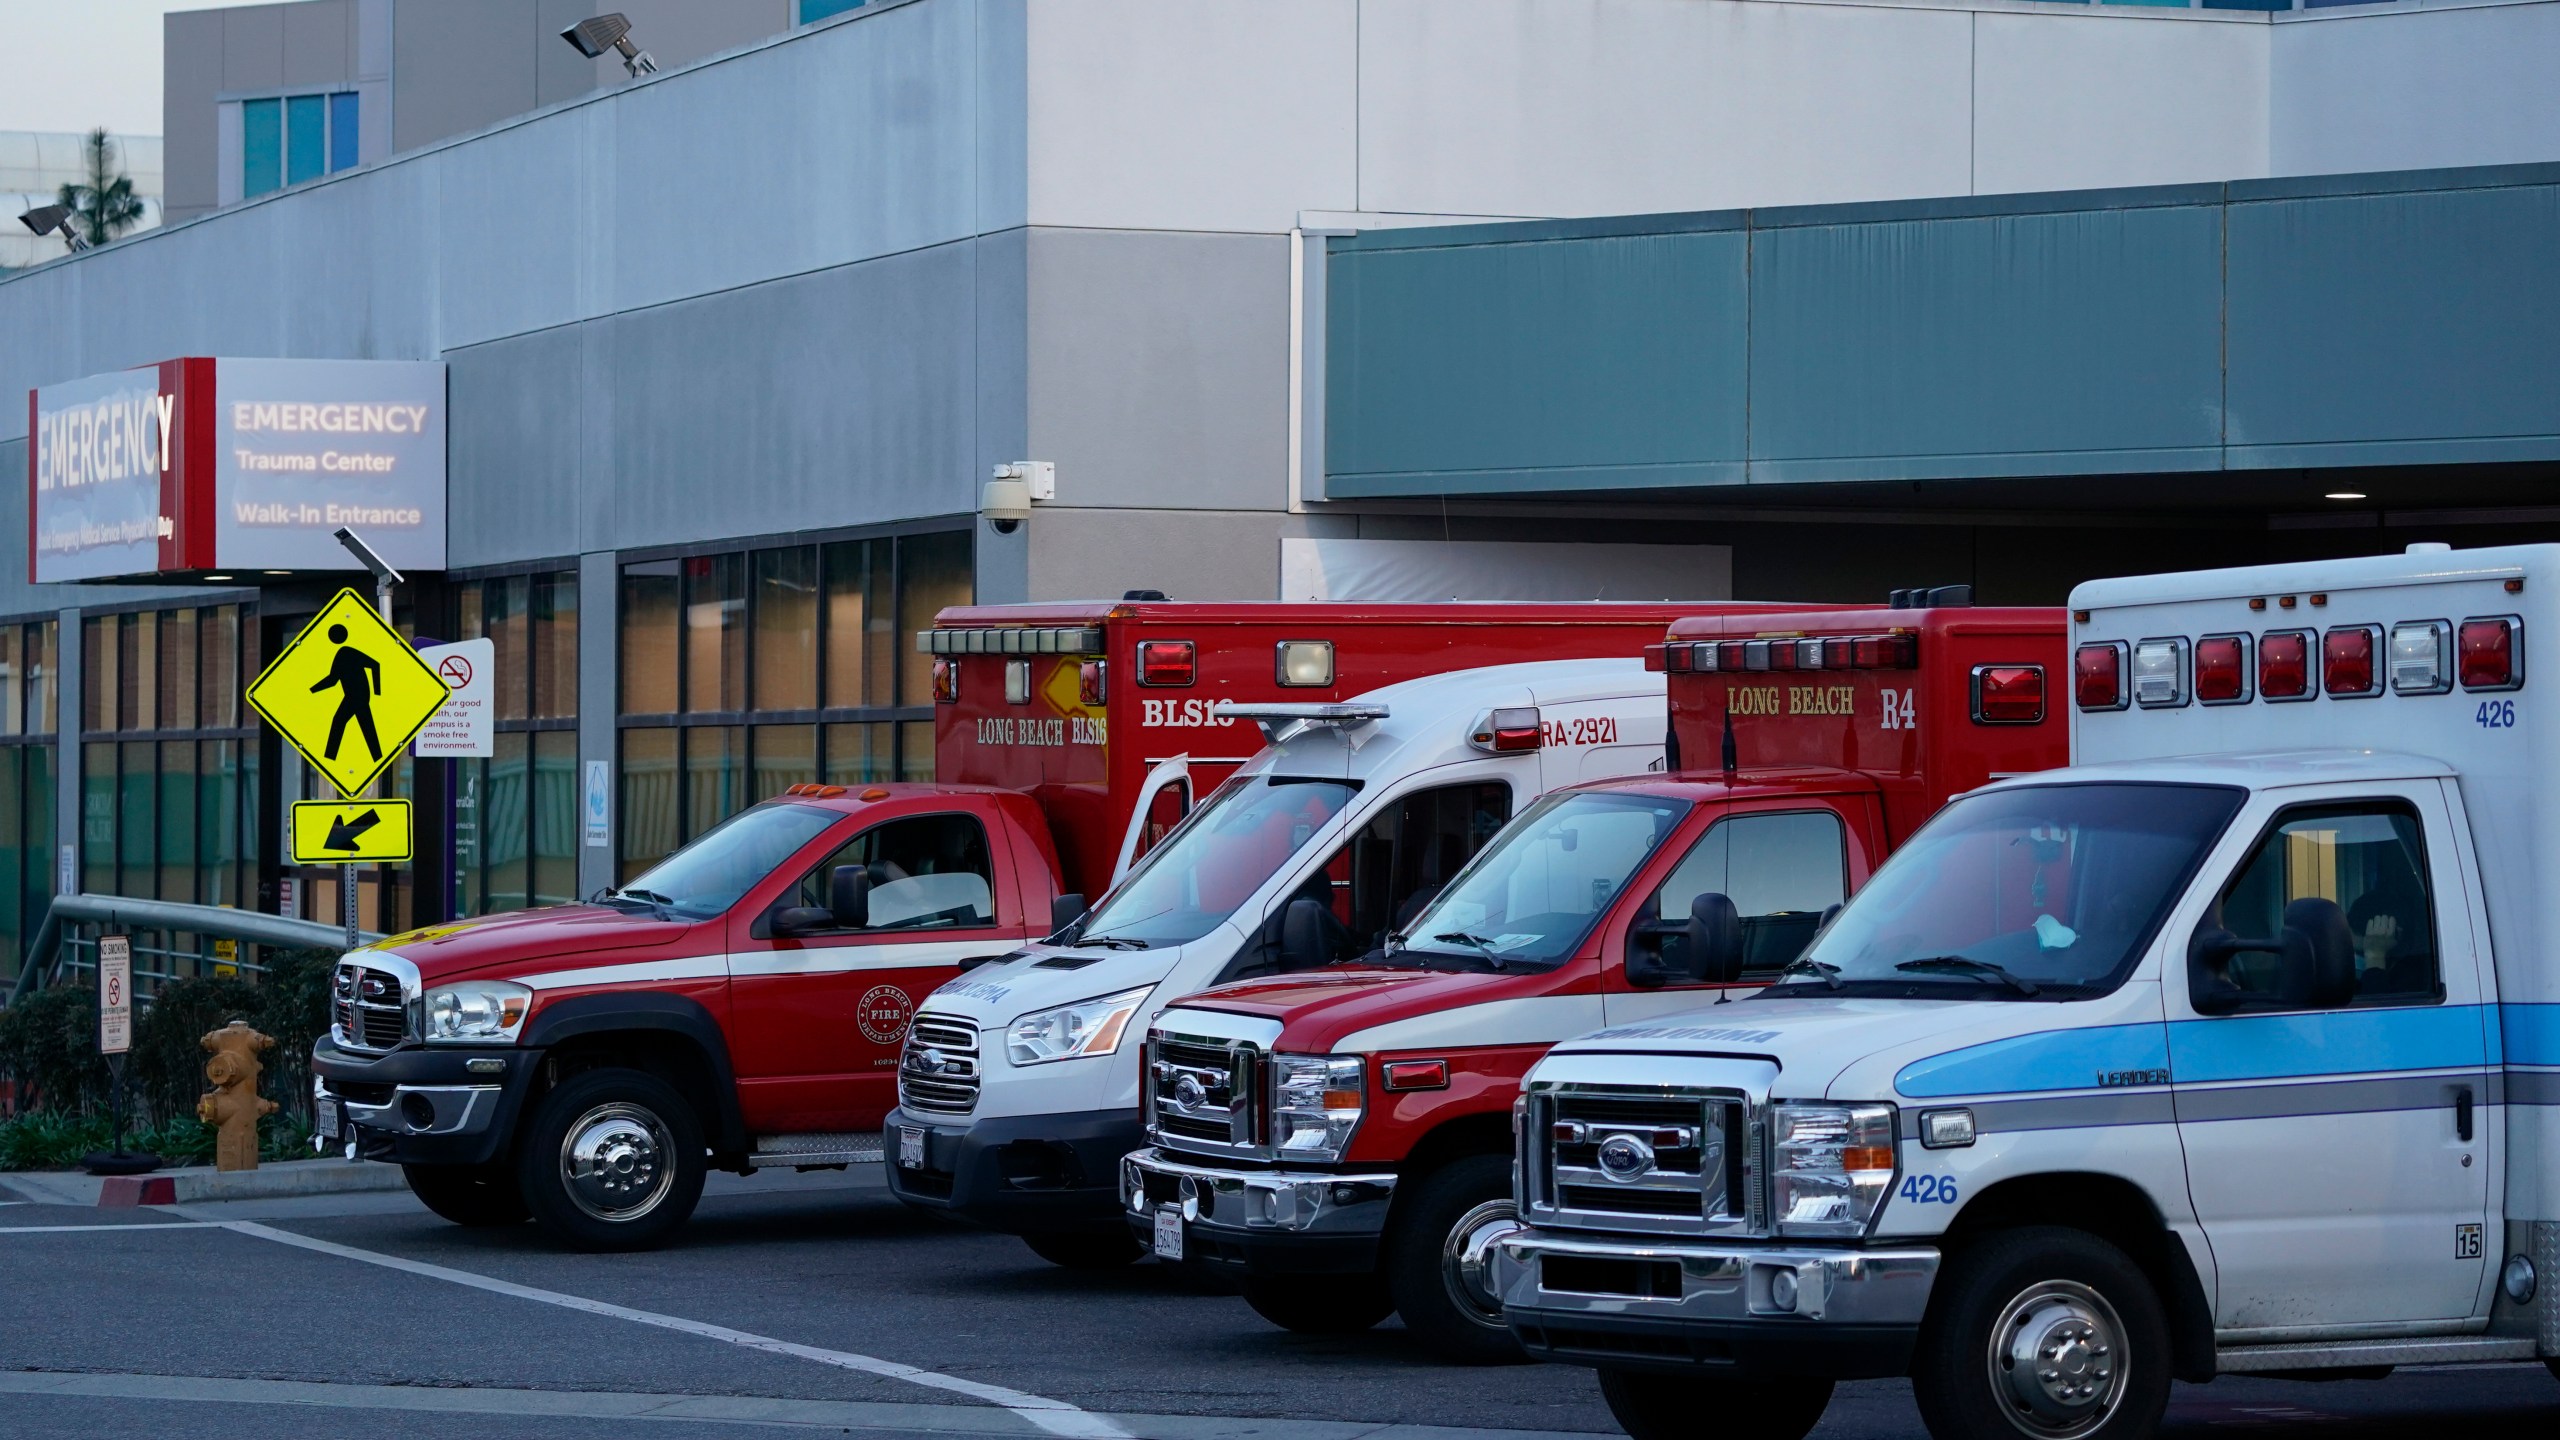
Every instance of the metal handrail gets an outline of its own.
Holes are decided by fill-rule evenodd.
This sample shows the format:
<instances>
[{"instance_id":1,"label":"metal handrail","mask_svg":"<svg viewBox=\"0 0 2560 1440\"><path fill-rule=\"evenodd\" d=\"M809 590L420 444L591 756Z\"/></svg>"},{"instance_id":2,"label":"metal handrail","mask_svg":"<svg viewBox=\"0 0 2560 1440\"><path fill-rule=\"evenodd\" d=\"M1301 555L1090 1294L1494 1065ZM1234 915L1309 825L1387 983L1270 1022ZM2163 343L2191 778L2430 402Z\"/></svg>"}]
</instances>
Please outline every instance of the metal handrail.
<instances>
[{"instance_id":1,"label":"metal handrail","mask_svg":"<svg viewBox=\"0 0 2560 1440\"><path fill-rule=\"evenodd\" d=\"M343 950L346 931L341 926L220 906L83 893L53 897L32 941L9 998L11 1004L53 979L65 947L63 933L66 924L120 925L131 928L183 932L292 949ZM368 943L384 938L380 932L360 932L360 939Z\"/></svg>"}]
</instances>

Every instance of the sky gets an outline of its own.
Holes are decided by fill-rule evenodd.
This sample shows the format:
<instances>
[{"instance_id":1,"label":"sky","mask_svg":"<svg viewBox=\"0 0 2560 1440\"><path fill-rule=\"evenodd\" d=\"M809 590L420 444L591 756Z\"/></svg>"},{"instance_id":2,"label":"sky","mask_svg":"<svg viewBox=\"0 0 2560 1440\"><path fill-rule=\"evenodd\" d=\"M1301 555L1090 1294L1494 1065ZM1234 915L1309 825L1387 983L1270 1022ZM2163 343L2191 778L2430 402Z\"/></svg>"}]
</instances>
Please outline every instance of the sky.
<instances>
[{"instance_id":1,"label":"sky","mask_svg":"<svg viewBox=\"0 0 2560 1440\"><path fill-rule=\"evenodd\" d=\"M0 131L82 131L102 124L117 134L158 135L162 129L162 15L169 11L224 7L244 0L0 0Z\"/></svg>"}]
</instances>

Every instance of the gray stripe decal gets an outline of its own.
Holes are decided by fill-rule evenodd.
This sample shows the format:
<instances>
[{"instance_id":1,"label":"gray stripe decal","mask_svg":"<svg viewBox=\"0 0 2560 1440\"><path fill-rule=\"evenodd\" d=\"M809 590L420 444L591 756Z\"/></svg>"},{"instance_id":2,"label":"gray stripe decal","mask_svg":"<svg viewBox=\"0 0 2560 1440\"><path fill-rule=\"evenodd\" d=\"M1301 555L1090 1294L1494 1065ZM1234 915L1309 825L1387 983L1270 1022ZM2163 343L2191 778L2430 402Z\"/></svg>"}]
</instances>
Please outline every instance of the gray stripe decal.
<instances>
[{"instance_id":1,"label":"gray stripe decal","mask_svg":"<svg viewBox=\"0 0 2560 1440\"><path fill-rule=\"evenodd\" d=\"M2457 1087L2471 1083L2479 1088L2481 1105L2560 1105L2560 1071L2494 1071L2450 1072L2341 1081L2181 1087L2174 1093L2155 1088L2009 1100L1977 1100L1921 1105L1905 1102L1901 1112L1901 1139L1919 1141L1922 1115L1932 1110L1967 1109L1974 1114L1978 1134L2174 1123L2201 1123L2327 1115L2451 1109Z\"/></svg>"},{"instance_id":2,"label":"gray stripe decal","mask_svg":"<svg viewBox=\"0 0 2560 1440\"><path fill-rule=\"evenodd\" d=\"M2176 1118L2170 1096L2165 1090L2145 1089L2014 1100L1977 1101L1947 1105L1906 1106L1901 1113L1902 1139L1916 1142L1920 1137L1920 1116L1933 1110L1966 1109L1973 1113L1978 1134L2174 1123Z\"/></svg>"},{"instance_id":3,"label":"gray stripe decal","mask_svg":"<svg viewBox=\"0 0 2560 1440\"><path fill-rule=\"evenodd\" d=\"M2524 1105L2560 1106L2560 1071L2509 1071L2506 1076L2505 1103Z\"/></svg>"},{"instance_id":4,"label":"gray stripe decal","mask_svg":"<svg viewBox=\"0 0 2560 1440\"><path fill-rule=\"evenodd\" d=\"M2334 1082L2216 1087L2182 1087L2176 1095L2179 1118L2189 1123L2452 1108L2456 1090L2465 1085L2480 1087L2483 1077L2478 1071L2383 1077Z\"/></svg>"}]
</instances>

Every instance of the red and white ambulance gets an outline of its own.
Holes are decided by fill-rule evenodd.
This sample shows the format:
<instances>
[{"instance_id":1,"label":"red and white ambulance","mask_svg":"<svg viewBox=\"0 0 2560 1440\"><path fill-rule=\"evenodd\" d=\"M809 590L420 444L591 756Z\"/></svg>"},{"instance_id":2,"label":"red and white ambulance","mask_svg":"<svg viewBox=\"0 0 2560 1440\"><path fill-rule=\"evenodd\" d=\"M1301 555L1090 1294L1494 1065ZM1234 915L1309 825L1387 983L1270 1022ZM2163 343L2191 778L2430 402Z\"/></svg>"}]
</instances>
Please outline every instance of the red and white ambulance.
<instances>
[{"instance_id":1,"label":"red and white ambulance","mask_svg":"<svg viewBox=\"0 0 2560 1440\"><path fill-rule=\"evenodd\" d=\"M873 1158L916 1002L973 959L1003 955L1067 922L1187 809L1192 786L1213 783L1262 745L1252 724L1214 716L1218 702L1324 704L1404 678L1499 659L1627 654L1660 637L1677 608L1663 605L1207 605L1147 601L948 609L919 641L934 656L937 784L798 785L727 820L651 869L590 902L425 927L349 953L335 972L333 1029L314 1048L319 1131L362 1156L403 1165L412 1188L437 1213L464 1225L538 1221L571 1245L620 1249L657 1241L690 1214L707 1168L832 1167ZM1106 1215L1116 1151L1101 1168Z\"/></svg>"},{"instance_id":2,"label":"red and white ambulance","mask_svg":"<svg viewBox=\"0 0 2560 1440\"><path fill-rule=\"evenodd\" d=\"M1668 674L1675 773L1585 783L1548 796L1511 823L1377 954L1356 965L1224 985L1190 996L1155 1019L1147 1041L1146 1128L1151 1143L1122 1166L1124 1218L1159 1255L1222 1272L1273 1323L1311 1333L1364 1329L1394 1311L1426 1346L1462 1362L1521 1358L1485 1269L1489 1245L1512 1228L1511 1111L1523 1075L1552 1044L1587 1031L1711 1005L1776 977L1874 867L1948 797L1997 777L2065 763L2066 722L2046 692L2064 675L2064 611L1912 605L1932 596L1897 593L1902 608L1734 615L1683 620L1648 657ZM1668 1124L1654 1142L1661 1165L1698 1167L1700 1137Z\"/></svg>"}]
</instances>

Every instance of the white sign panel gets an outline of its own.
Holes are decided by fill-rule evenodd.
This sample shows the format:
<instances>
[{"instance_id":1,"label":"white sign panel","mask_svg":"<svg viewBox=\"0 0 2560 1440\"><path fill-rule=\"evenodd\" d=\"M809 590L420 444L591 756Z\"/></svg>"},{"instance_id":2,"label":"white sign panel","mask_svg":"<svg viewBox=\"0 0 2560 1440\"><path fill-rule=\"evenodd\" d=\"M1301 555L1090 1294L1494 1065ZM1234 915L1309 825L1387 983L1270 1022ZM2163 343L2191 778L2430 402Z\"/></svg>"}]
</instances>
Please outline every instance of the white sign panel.
<instances>
[{"instance_id":1,"label":"white sign panel","mask_svg":"<svg viewBox=\"0 0 2560 1440\"><path fill-rule=\"evenodd\" d=\"M610 767L608 761L592 760L585 764L583 806L584 846L602 849L610 844L609 811Z\"/></svg>"},{"instance_id":2,"label":"white sign panel","mask_svg":"<svg viewBox=\"0 0 2560 1440\"><path fill-rule=\"evenodd\" d=\"M420 656L448 687L448 699L428 721L415 740L414 751L420 757L485 758L494 755L494 639L483 638L420 649Z\"/></svg>"},{"instance_id":3,"label":"white sign panel","mask_svg":"<svg viewBox=\"0 0 2560 1440\"><path fill-rule=\"evenodd\" d=\"M132 1022L131 963L130 938L121 934L100 937L98 944L100 1051L107 1055L123 1054L131 1049Z\"/></svg>"},{"instance_id":4,"label":"white sign panel","mask_svg":"<svg viewBox=\"0 0 2560 1440\"><path fill-rule=\"evenodd\" d=\"M36 389L29 447L34 579L43 583L149 573L159 568L163 509L163 457L174 453L171 432L174 396L160 395L160 372L154 367L112 373Z\"/></svg>"},{"instance_id":5,"label":"white sign panel","mask_svg":"<svg viewBox=\"0 0 2560 1440\"><path fill-rule=\"evenodd\" d=\"M228 568L345 570L354 564L332 536L340 526L355 529L389 564L406 571L442 570L446 563L446 382L444 365L436 362L220 359L214 429L215 529L219 563Z\"/></svg>"}]
</instances>

